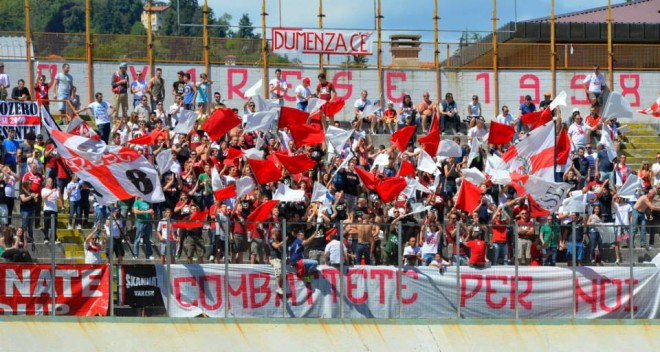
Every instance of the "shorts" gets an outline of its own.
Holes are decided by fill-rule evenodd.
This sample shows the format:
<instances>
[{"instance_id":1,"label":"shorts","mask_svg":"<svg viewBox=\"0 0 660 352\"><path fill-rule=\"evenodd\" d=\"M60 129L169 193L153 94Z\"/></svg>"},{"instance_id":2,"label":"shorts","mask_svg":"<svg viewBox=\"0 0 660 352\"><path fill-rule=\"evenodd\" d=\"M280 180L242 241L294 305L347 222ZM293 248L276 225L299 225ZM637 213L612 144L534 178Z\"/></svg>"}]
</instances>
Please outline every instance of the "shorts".
<instances>
[{"instance_id":1,"label":"shorts","mask_svg":"<svg viewBox=\"0 0 660 352\"><path fill-rule=\"evenodd\" d=\"M264 254L264 250L263 239L257 238L253 238L250 244L251 253L259 256L263 256Z\"/></svg>"},{"instance_id":2,"label":"shorts","mask_svg":"<svg viewBox=\"0 0 660 352\"><path fill-rule=\"evenodd\" d=\"M517 249L518 249L517 253L517 257L518 259L522 259L523 251L526 259L531 259L531 247L532 243L531 240L527 239L519 238L517 244L518 242Z\"/></svg>"},{"instance_id":3,"label":"shorts","mask_svg":"<svg viewBox=\"0 0 660 352\"><path fill-rule=\"evenodd\" d=\"M269 261L269 262L273 267L275 273L275 277L280 277L282 273L282 264L281 259L278 258L274 258Z\"/></svg>"},{"instance_id":4,"label":"shorts","mask_svg":"<svg viewBox=\"0 0 660 352\"><path fill-rule=\"evenodd\" d=\"M236 252L243 252L247 251L248 247L247 236L243 234L234 234L234 244Z\"/></svg>"},{"instance_id":5,"label":"shorts","mask_svg":"<svg viewBox=\"0 0 660 352\"><path fill-rule=\"evenodd\" d=\"M165 256L167 252L167 243L165 242L160 242L159 245L159 251L161 255L161 256ZM170 241L170 256L175 256L176 254L177 245L175 241Z\"/></svg>"},{"instance_id":6,"label":"shorts","mask_svg":"<svg viewBox=\"0 0 660 352\"><path fill-rule=\"evenodd\" d=\"M205 253L205 248L203 240L201 236L195 235L188 235L184 241L184 253L188 258L199 257L203 256Z\"/></svg>"}]
</instances>

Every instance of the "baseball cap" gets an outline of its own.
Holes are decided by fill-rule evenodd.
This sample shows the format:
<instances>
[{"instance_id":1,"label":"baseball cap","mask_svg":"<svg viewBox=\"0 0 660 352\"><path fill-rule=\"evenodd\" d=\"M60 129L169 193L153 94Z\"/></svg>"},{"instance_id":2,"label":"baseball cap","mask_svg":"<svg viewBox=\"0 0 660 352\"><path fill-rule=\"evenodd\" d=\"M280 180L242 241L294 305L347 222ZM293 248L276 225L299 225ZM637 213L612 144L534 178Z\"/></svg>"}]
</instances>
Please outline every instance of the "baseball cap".
<instances>
[{"instance_id":1,"label":"baseball cap","mask_svg":"<svg viewBox=\"0 0 660 352\"><path fill-rule=\"evenodd\" d=\"M551 96L551 92L546 92L545 91L544 96L550 97L548 96Z\"/></svg>"},{"instance_id":2,"label":"baseball cap","mask_svg":"<svg viewBox=\"0 0 660 352\"><path fill-rule=\"evenodd\" d=\"M120 62L119 68L127 68L127 63L123 62L121 64Z\"/></svg>"},{"instance_id":3,"label":"baseball cap","mask_svg":"<svg viewBox=\"0 0 660 352\"><path fill-rule=\"evenodd\" d=\"M310 78L306 77L301 81L304 83L310 84L311 83Z\"/></svg>"},{"instance_id":4,"label":"baseball cap","mask_svg":"<svg viewBox=\"0 0 660 352\"><path fill-rule=\"evenodd\" d=\"M379 104L380 102L379 98L378 100L377 98L374 102L374 106L375 104Z\"/></svg>"}]
</instances>

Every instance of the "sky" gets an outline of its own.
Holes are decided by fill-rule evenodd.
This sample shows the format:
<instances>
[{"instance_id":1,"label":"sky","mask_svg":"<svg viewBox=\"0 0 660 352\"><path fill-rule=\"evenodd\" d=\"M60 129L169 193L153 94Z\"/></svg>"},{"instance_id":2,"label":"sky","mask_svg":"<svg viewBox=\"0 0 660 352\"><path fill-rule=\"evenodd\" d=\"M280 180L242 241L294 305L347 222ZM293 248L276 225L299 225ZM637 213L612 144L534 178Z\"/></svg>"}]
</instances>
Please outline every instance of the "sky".
<instances>
[{"instance_id":1,"label":"sky","mask_svg":"<svg viewBox=\"0 0 660 352\"><path fill-rule=\"evenodd\" d=\"M375 0L266 0L267 28L280 26L289 27L318 28L318 17L319 1L323 1L324 27L329 28L375 29ZM439 16L440 41L458 41L462 31L476 32L484 31L483 35L492 30L492 20L493 0L438 0ZM397 33L406 34L413 32L421 34L424 41L431 41L433 37L433 22L434 0L381 0L382 18L382 29L409 29L409 31L392 31ZM550 15L551 0L497 0L498 27L510 21L531 19ZM238 1L218 0L208 0L209 5L217 15L225 13L232 15L232 25L237 25L242 14L248 13L257 31L261 32L261 0L242 0ZM555 0L555 15L607 5L607 0ZM612 0L613 4L621 3L625 0ZM388 38L389 34L384 33L384 38Z\"/></svg>"}]
</instances>

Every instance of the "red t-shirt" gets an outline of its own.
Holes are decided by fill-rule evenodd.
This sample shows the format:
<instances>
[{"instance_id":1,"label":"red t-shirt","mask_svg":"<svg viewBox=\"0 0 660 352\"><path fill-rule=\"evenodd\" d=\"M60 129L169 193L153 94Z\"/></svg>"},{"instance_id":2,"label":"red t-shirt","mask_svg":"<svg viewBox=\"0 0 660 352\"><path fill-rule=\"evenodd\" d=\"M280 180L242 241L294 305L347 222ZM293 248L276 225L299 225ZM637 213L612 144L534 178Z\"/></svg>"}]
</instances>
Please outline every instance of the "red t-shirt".
<instances>
[{"instance_id":1,"label":"red t-shirt","mask_svg":"<svg viewBox=\"0 0 660 352\"><path fill-rule=\"evenodd\" d=\"M456 243L455 239L456 231L455 232L456 226L453 224L449 223L445 225L445 227L446 239L448 243L455 245ZM463 244L462 243L459 247L459 255L463 256L467 254L467 253ZM465 233L465 232L462 228L460 231L462 237ZM455 249L452 254L452 255L455 254Z\"/></svg>"},{"instance_id":2,"label":"red t-shirt","mask_svg":"<svg viewBox=\"0 0 660 352\"><path fill-rule=\"evenodd\" d=\"M29 181L30 183L30 189L32 192L40 194L44 181L43 175L39 173L33 174L35 173L29 172L23 176L22 181L23 182Z\"/></svg>"},{"instance_id":3,"label":"red t-shirt","mask_svg":"<svg viewBox=\"0 0 660 352\"><path fill-rule=\"evenodd\" d=\"M492 242L495 243L506 243L507 241L507 236L506 232L507 228L506 226L506 222L503 221L499 219L495 219L492 223Z\"/></svg>"},{"instance_id":4,"label":"red t-shirt","mask_svg":"<svg viewBox=\"0 0 660 352\"><path fill-rule=\"evenodd\" d=\"M517 221L518 225L519 232L519 238L529 239L533 236L533 231L534 225L531 219L527 221L521 219ZM524 234L522 233L529 230L530 226L532 230L532 232L530 235Z\"/></svg>"},{"instance_id":5,"label":"red t-shirt","mask_svg":"<svg viewBox=\"0 0 660 352\"><path fill-rule=\"evenodd\" d=\"M471 252L469 260L469 263L473 265L485 265L486 261L486 248L487 250L486 242L482 240L470 240L465 244L470 248Z\"/></svg>"},{"instance_id":6,"label":"red t-shirt","mask_svg":"<svg viewBox=\"0 0 660 352\"><path fill-rule=\"evenodd\" d=\"M542 266L543 264L542 253L540 247L535 243L533 243L530 249L531 257L531 266Z\"/></svg>"},{"instance_id":7,"label":"red t-shirt","mask_svg":"<svg viewBox=\"0 0 660 352\"><path fill-rule=\"evenodd\" d=\"M320 83L318 84L316 89L319 99L324 99L322 100L330 101L331 97L331 92L335 90L334 85L330 82L326 82L326 84L324 85Z\"/></svg>"}]
</instances>

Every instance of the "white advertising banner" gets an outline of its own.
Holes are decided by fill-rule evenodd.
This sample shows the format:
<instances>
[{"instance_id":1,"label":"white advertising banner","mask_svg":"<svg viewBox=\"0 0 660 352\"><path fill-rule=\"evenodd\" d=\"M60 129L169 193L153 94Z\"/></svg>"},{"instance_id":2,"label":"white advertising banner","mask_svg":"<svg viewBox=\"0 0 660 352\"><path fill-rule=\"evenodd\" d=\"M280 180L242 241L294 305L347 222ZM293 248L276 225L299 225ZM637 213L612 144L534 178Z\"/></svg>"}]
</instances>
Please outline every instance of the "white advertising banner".
<instances>
[{"instance_id":1,"label":"white advertising banner","mask_svg":"<svg viewBox=\"0 0 660 352\"><path fill-rule=\"evenodd\" d=\"M287 274L288 291L285 308L281 297L276 294L276 283L273 268L267 265L230 265L226 298L225 295L225 267L217 265L172 265L169 287L162 286L167 283L165 266L156 265L158 280L163 297L163 301L167 303L166 291L170 294L169 315L175 317L192 317L204 314L213 317L225 317L225 300L229 317L307 317L338 318L343 307L344 318L399 318L399 310L402 318L448 318L457 316L457 304L462 318L513 318L517 309L521 318L573 318L572 269L559 267L519 267L517 298L514 268L503 266L485 269L461 267L459 278L455 266L442 272L435 268L425 267L403 268L400 281L401 297L397 297L398 271L396 267L382 266L357 266L346 268L346 274L340 277L338 269L322 265L308 284L292 273ZM659 318L660 286L659 269L655 267L639 267L634 269L634 285L630 285L629 268L582 267L577 269L575 302L578 318L626 318L630 316L630 295L632 291L636 318ZM343 286L345 294L340 293Z\"/></svg>"},{"instance_id":2,"label":"white advertising banner","mask_svg":"<svg viewBox=\"0 0 660 352\"><path fill-rule=\"evenodd\" d=\"M326 54L349 55L373 55L373 40L374 32L370 31L345 31L314 29L282 28L273 28L271 37L272 39L272 52L280 54L296 53L303 54Z\"/></svg>"}]
</instances>

